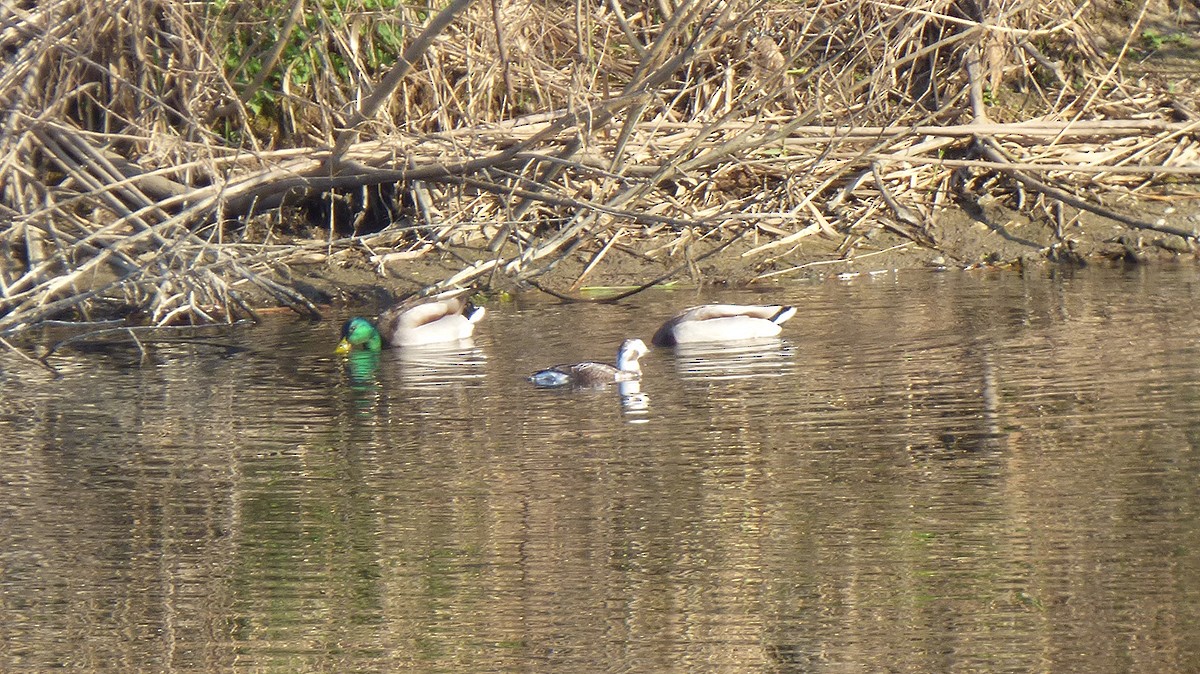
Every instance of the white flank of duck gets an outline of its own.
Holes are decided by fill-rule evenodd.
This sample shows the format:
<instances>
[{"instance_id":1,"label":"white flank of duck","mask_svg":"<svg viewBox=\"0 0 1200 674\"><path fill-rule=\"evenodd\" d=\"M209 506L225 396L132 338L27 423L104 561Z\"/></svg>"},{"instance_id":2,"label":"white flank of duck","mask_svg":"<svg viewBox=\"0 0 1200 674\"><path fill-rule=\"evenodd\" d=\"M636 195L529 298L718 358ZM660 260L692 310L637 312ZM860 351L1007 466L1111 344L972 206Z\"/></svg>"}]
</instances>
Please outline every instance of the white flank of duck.
<instances>
[{"instance_id":1,"label":"white flank of duck","mask_svg":"<svg viewBox=\"0 0 1200 674\"><path fill-rule=\"evenodd\" d=\"M652 343L657 346L672 346L683 344L738 341L774 337L781 333L781 324L795 315L797 311L795 307L776 305L759 306L752 305L710 304L685 309L662 325L652 338Z\"/></svg>"}]
</instances>

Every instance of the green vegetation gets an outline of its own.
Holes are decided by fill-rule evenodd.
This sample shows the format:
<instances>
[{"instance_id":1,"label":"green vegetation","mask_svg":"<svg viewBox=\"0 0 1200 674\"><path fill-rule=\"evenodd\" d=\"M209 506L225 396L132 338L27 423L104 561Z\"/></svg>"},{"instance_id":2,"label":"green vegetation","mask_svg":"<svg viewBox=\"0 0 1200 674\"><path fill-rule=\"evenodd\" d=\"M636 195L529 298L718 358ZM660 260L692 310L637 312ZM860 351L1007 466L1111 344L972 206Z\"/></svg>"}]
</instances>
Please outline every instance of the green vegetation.
<instances>
[{"instance_id":1,"label":"green vegetation","mask_svg":"<svg viewBox=\"0 0 1200 674\"><path fill-rule=\"evenodd\" d=\"M1174 32L1167 34L1162 34L1153 29L1147 29L1142 32L1141 38L1143 46L1151 50L1155 51L1159 50L1168 45L1173 45L1185 48L1189 47L1190 42L1188 37L1183 32Z\"/></svg>"},{"instance_id":2,"label":"green vegetation","mask_svg":"<svg viewBox=\"0 0 1200 674\"><path fill-rule=\"evenodd\" d=\"M224 53L224 71L236 90L243 92L247 110L255 117L282 115L280 101L285 99L314 100L324 87L348 92L372 81L393 65L404 44L403 6L395 0L364 0L360 2L334 0L309 4L274 2L237 4L226 2L213 3L208 20L224 38L224 45L213 45ZM289 20L297 8L304 11L297 21ZM266 126L278 128L282 120L276 119Z\"/></svg>"}]
</instances>

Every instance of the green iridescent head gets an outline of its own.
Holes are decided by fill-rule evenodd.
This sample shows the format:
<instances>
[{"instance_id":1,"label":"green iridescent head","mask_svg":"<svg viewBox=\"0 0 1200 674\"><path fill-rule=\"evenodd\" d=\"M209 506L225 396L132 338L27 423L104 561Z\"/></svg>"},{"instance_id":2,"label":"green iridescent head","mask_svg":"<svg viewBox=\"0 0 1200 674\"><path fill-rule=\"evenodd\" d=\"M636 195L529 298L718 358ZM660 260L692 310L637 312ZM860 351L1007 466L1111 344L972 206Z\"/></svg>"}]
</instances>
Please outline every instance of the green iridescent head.
<instances>
[{"instance_id":1,"label":"green iridescent head","mask_svg":"<svg viewBox=\"0 0 1200 674\"><path fill-rule=\"evenodd\" d=\"M382 339L376 327L367 319L359 317L355 317L346 321L343 325L341 333L341 340L335 352L339 354L347 354L356 349L371 351L380 351L382 347Z\"/></svg>"}]
</instances>

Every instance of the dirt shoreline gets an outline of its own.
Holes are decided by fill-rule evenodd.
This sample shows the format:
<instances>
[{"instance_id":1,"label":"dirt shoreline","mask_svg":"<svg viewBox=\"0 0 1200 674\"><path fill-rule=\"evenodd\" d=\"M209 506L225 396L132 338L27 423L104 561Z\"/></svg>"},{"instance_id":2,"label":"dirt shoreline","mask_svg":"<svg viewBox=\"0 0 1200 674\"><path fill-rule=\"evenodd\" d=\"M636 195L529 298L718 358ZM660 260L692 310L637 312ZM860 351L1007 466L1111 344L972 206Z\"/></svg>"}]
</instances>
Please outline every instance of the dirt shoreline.
<instances>
[{"instance_id":1,"label":"dirt shoreline","mask_svg":"<svg viewBox=\"0 0 1200 674\"><path fill-rule=\"evenodd\" d=\"M785 244L761 248L779 236L756 238L753 233L687 241L677 233L647 235L632 233L621 237L590 270L601 244L595 240L563 256L549 272L532 280L498 272L468 285L483 294L543 289L568 297L593 298L657 281L688 286L728 286L774 285L835 275L902 269L1019 269L1041 265L1195 263L1200 257L1195 241L1152 230L1136 230L1087 212L1070 217L1059 235L1053 223L1033 219L998 204L987 204L974 211L948 210L937 213L929 230L936 246L921 245L892 229L874 228L862 235L818 232ZM319 263L292 265L290 283L317 304L339 306L381 306L446 280L472 264L496 258L510 260L520 253L515 248L493 253L482 247L458 246L379 266L369 258L388 251L347 250ZM1122 208L1144 220L1186 230L1200 230L1200 203L1166 198L1139 202L1135 208Z\"/></svg>"}]
</instances>

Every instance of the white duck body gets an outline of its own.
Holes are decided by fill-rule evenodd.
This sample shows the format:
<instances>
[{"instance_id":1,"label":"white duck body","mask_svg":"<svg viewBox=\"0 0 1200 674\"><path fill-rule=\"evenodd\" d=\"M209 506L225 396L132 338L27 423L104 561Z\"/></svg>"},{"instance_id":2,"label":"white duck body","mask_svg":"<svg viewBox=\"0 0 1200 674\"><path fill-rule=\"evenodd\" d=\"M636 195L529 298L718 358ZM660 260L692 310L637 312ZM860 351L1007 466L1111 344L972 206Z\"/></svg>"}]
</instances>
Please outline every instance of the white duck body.
<instances>
[{"instance_id":1,"label":"white duck body","mask_svg":"<svg viewBox=\"0 0 1200 674\"><path fill-rule=\"evenodd\" d=\"M560 387L564 386L585 387L595 387L618 382L640 380L642 373L639 358L649 352L642 339L629 339L622 343L618 353L617 366L591 361L572 364L560 364L536 372L527 379L539 387Z\"/></svg>"},{"instance_id":2,"label":"white duck body","mask_svg":"<svg viewBox=\"0 0 1200 674\"><path fill-rule=\"evenodd\" d=\"M384 312L379 319L379 330L386 343L392 346L416 346L447 343L470 338L477 322L486 314L484 308L471 306L458 297L420 304L409 308L398 307Z\"/></svg>"},{"instance_id":3,"label":"white duck body","mask_svg":"<svg viewBox=\"0 0 1200 674\"><path fill-rule=\"evenodd\" d=\"M655 334L651 342L657 346L738 341L774 337L781 333L781 324L794 316L797 310L793 307L774 305L748 305L710 304L688 308L667 321Z\"/></svg>"}]
</instances>

